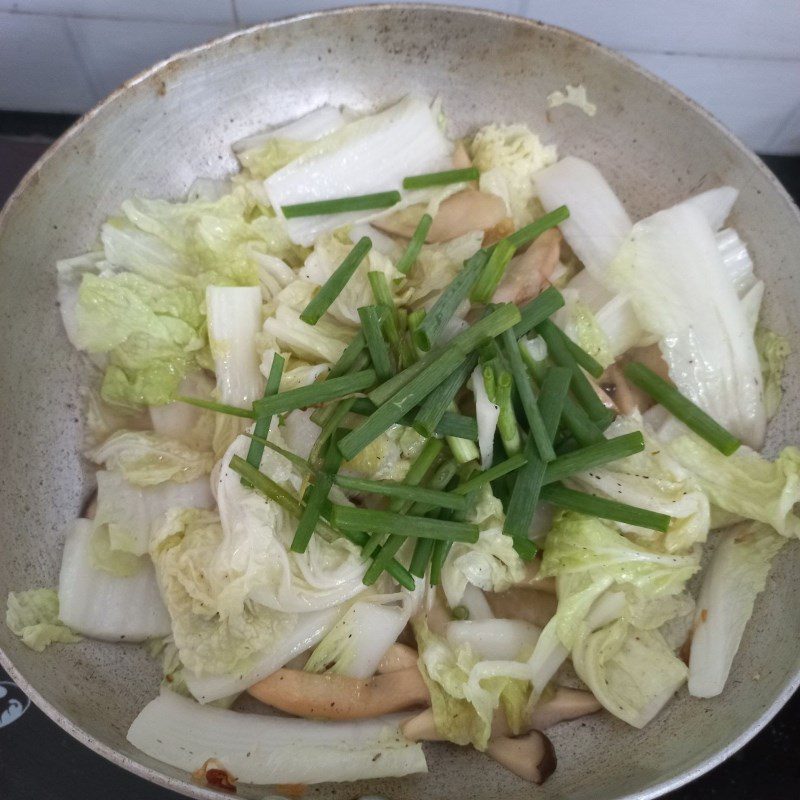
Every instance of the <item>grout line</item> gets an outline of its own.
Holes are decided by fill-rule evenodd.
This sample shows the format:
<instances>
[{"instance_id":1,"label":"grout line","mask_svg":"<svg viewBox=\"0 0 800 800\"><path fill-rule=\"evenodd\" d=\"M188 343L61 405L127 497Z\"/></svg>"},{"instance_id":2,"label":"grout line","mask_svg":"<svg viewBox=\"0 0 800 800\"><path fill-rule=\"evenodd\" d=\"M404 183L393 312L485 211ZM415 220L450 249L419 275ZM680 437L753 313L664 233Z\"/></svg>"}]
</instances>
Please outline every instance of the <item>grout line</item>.
<instances>
[{"instance_id":1,"label":"grout line","mask_svg":"<svg viewBox=\"0 0 800 800\"><path fill-rule=\"evenodd\" d=\"M92 73L80 47L71 25L69 17L65 16L62 19L66 37L70 45L74 56L82 71L84 78L93 97L93 103L97 102L104 96L95 81Z\"/></svg>"}]
</instances>

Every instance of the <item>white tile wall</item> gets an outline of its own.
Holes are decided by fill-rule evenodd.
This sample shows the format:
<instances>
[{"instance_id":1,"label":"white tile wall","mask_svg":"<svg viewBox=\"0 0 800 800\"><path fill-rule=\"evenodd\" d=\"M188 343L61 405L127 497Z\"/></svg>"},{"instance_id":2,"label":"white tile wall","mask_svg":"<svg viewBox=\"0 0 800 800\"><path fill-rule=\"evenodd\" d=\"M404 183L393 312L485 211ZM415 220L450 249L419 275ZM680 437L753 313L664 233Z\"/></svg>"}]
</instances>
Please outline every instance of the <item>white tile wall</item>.
<instances>
[{"instance_id":1,"label":"white tile wall","mask_svg":"<svg viewBox=\"0 0 800 800\"><path fill-rule=\"evenodd\" d=\"M756 150L800 153L800 0L432 0L522 14L571 29L620 50L696 99ZM0 0L0 109L82 112L127 78L169 54L226 33L229 29L303 12L346 5L348 0ZM350 4L363 4L370 0L349 0Z\"/></svg>"},{"instance_id":2,"label":"white tile wall","mask_svg":"<svg viewBox=\"0 0 800 800\"><path fill-rule=\"evenodd\" d=\"M81 16L115 19L133 19L220 23L231 23L233 17L232 10L232 0L0 0L0 10L11 10L23 13Z\"/></svg>"},{"instance_id":3,"label":"white tile wall","mask_svg":"<svg viewBox=\"0 0 800 800\"><path fill-rule=\"evenodd\" d=\"M19 15L0 12L0 107L13 109L75 111L90 107L95 97L77 54L69 39L66 20L60 17Z\"/></svg>"},{"instance_id":4,"label":"white tile wall","mask_svg":"<svg viewBox=\"0 0 800 800\"><path fill-rule=\"evenodd\" d=\"M95 19L83 17L67 19L70 32L85 63L88 77L98 99L104 97L128 78L173 53L224 35L232 29L232 23L206 24L156 21Z\"/></svg>"},{"instance_id":5,"label":"white tile wall","mask_svg":"<svg viewBox=\"0 0 800 800\"><path fill-rule=\"evenodd\" d=\"M378 2L378 0L233 0L240 25L250 25L272 19L277 19L317 10L340 8L349 5L355 6ZM424 0L432 4L445 4L488 9L514 14L524 14L527 0Z\"/></svg>"}]
</instances>

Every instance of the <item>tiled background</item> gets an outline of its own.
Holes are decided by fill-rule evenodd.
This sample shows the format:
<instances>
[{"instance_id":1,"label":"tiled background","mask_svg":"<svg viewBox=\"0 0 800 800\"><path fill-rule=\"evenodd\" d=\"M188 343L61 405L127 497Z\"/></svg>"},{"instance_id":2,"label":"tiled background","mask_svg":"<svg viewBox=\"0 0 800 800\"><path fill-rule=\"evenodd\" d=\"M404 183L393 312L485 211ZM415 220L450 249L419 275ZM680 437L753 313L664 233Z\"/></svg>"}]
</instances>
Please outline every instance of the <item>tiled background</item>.
<instances>
[{"instance_id":1,"label":"tiled background","mask_svg":"<svg viewBox=\"0 0 800 800\"><path fill-rule=\"evenodd\" d=\"M800 153L800 0L461 0L460 4L517 13L567 27L612 46L675 85L700 102L757 151L768 153ZM311 10L347 5L349 0L0 0L0 109L64 112L82 112L127 78L157 60L179 50L251 24Z\"/></svg>"}]
</instances>

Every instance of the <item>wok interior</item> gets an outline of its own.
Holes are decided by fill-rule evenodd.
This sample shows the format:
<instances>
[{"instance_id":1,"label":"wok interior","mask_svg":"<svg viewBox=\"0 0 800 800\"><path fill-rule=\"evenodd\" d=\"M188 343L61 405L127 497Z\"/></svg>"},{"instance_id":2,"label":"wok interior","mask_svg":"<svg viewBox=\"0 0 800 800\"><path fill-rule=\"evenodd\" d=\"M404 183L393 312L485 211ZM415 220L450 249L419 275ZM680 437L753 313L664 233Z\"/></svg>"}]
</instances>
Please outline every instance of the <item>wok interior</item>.
<instances>
[{"instance_id":1,"label":"wok interior","mask_svg":"<svg viewBox=\"0 0 800 800\"><path fill-rule=\"evenodd\" d=\"M628 62L576 36L536 24L484 13L394 7L325 14L242 33L167 63L119 92L59 143L8 208L0 225L1 445L0 592L56 585L64 529L93 487L93 478L79 456L81 362L65 340L55 300L55 260L89 250L103 219L130 195L181 197L195 176L221 177L236 168L229 151L230 142L328 103L369 110L412 92L442 96L452 133L459 135L490 121L525 122L561 152L584 156L600 167L635 219L702 189L725 183L741 189L733 221L752 253L757 273L767 281L766 314L768 324L797 342L800 293L795 277L800 241L800 217L768 173L709 119L663 85L637 71ZM643 732L601 714L550 731L561 766L536 795L577 800L648 796L648 788L693 772L752 727L797 678L800 599L797 546L789 546L776 562L745 637L724 695L706 702L681 695ZM130 722L157 690L160 672L142 648L87 642L34 654L0 625L0 648L54 718L103 754L152 779L199 797L213 794L182 781L187 776L140 754L124 738ZM380 793L389 798L528 798L531 787L483 756L450 745L428 745L429 774L400 779L313 787L310 797L343 798ZM797 355L789 360L782 410L769 429L768 452L799 438ZM546 112L546 95L568 83L584 83L599 111L593 119L568 106ZM265 791L240 787L240 796L262 797Z\"/></svg>"}]
</instances>

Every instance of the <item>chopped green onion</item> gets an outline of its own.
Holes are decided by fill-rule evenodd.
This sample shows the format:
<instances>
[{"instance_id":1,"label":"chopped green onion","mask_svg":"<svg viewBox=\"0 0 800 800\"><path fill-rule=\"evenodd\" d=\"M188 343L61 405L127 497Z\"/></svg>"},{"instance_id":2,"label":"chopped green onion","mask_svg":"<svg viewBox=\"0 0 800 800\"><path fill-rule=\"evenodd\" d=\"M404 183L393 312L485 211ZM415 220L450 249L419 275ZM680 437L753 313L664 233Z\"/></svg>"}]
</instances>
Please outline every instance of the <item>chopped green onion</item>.
<instances>
[{"instance_id":1,"label":"chopped green onion","mask_svg":"<svg viewBox=\"0 0 800 800\"><path fill-rule=\"evenodd\" d=\"M520 468L528 462L526 458L522 453L509 457L509 458L473 475L454 489L457 494L467 494L479 488L486 483L492 482Z\"/></svg>"},{"instance_id":2,"label":"chopped green onion","mask_svg":"<svg viewBox=\"0 0 800 800\"><path fill-rule=\"evenodd\" d=\"M630 362L624 369L625 377L648 394L694 432L726 456L732 455L741 445L741 441L724 428L705 412L642 363Z\"/></svg>"},{"instance_id":3,"label":"chopped green onion","mask_svg":"<svg viewBox=\"0 0 800 800\"><path fill-rule=\"evenodd\" d=\"M545 484L556 482L579 472L584 472L642 451L645 445L641 432L635 431L559 456L553 461L548 464L544 479Z\"/></svg>"},{"instance_id":4,"label":"chopped green onion","mask_svg":"<svg viewBox=\"0 0 800 800\"><path fill-rule=\"evenodd\" d=\"M231 469L245 479L260 493L270 500L276 503L295 516L299 517L303 509L303 505L299 500L278 484L267 476L260 472L260 470L247 462L241 457L234 455L231 460L229 465Z\"/></svg>"},{"instance_id":5,"label":"chopped green onion","mask_svg":"<svg viewBox=\"0 0 800 800\"><path fill-rule=\"evenodd\" d=\"M435 432L436 436L444 436L467 440L475 442L478 438L477 422L475 418L466 416L450 411L446 411L437 425Z\"/></svg>"},{"instance_id":6,"label":"chopped green onion","mask_svg":"<svg viewBox=\"0 0 800 800\"><path fill-rule=\"evenodd\" d=\"M521 542L526 554L530 553L528 534L540 494L546 469L546 463L539 457L535 444L529 436L525 449L527 462L516 475L507 510L503 531L514 538L515 546ZM558 428L564 401L569 389L570 375L568 370L561 368L554 368L549 371L543 383L539 401L540 411L546 433L552 443ZM520 555L524 554L517 548Z\"/></svg>"},{"instance_id":7,"label":"chopped green onion","mask_svg":"<svg viewBox=\"0 0 800 800\"><path fill-rule=\"evenodd\" d=\"M380 384L367 394L368 398L377 406L383 404L415 378L438 359L444 351L440 348L431 351L385 382Z\"/></svg>"},{"instance_id":8,"label":"chopped green onion","mask_svg":"<svg viewBox=\"0 0 800 800\"><path fill-rule=\"evenodd\" d=\"M578 512L587 515L616 521L645 528L666 532L671 522L671 516L573 490L557 483L543 487L541 494L542 499L562 508Z\"/></svg>"},{"instance_id":9,"label":"chopped green onion","mask_svg":"<svg viewBox=\"0 0 800 800\"><path fill-rule=\"evenodd\" d=\"M453 460L447 460L435 472L428 483L426 488L443 491L446 488L456 474L458 469L457 463ZM423 516L435 510L435 506L421 502L415 502L408 510L411 515Z\"/></svg>"},{"instance_id":10,"label":"chopped green onion","mask_svg":"<svg viewBox=\"0 0 800 800\"><path fill-rule=\"evenodd\" d=\"M555 456L551 438L547 434L533 391L532 382L525 368L513 331L507 329L502 335L501 341L513 375L515 387L528 423L530 434L536 446L536 450L543 461L548 462L553 460Z\"/></svg>"},{"instance_id":11,"label":"chopped green onion","mask_svg":"<svg viewBox=\"0 0 800 800\"><path fill-rule=\"evenodd\" d=\"M315 325L336 299L355 272L372 247L372 241L367 237L362 237L336 269L324 283L300 315L300 319L307 324Z\"/></svg>"},{"instance_id":12,"label":"chopped green onion","mask_svg":"<svg viewBox=\"0 0 800 800\"><path fill-rule=\"evenodd\" d=\"M373 585L387 567L403 544L407 540L405 536L395 535L390 535L385 542L375 553L372 564L368 567L362 580L363 583L368 586ZM372 535L383 535L383 533L374 532Z\"/></svg>"},{"instance_id":13,"label":"chopped green onion","mask_svg":"<svg viewBox=\"0 0 800 800\"><path fill-rule=\"evenodd\" d=\"M309 462L296 454L268 440L268 439L251 434L245 433L243 434L262 446L275 452L287 460L300 472L307 475L314 475L314 470Z\"/></svg>"},{"instance_id":14,"label":"chopped green onion","mask_svg":"<svg viewBox=\"0 0 800 800\"><path fill-rule=\"evenodd\" d=\"M344 489L375 494L428 504L438 507L460 510L466 509L467 505L465 497L447 492L420 486L413 486L393 481L364 479L342 475L336 475L334 483Z\"/></svg>"},{"instance_id":15,"label":"chopped green onion","mask_svg":"<svg viewBox=\"0 0 800 800\"><path fill-rule=\"evenodd\" d=\"M512 327L519 319L519 311L514 305L506 304L497 308L478 322L452 339L444 352L411 381L381 406L357 428L346 435L340 442L340 450L346 459L350 460L372 441L398 421L409 411L421 402L449 375L458 368L469 353L485 341Z\"/></svg>"},{"instance_id":16,"label":"chopped green onion","mask_svg":"<svg viewBox=\"0 0 800 800\"><path fill-rule=\"evenodd\" d=\"M477 428L477 423L474 417L470 417L450 411L446 411L437 426L435 432L435 436L451 436L476 441L478 437ZM353 405L350 409L351 413L367 416L371 415L378 407L368 398L359 397L354 399ZM400 419L400 424L409 426L413 423L414 411Z\"/></svg>"},{"instance_id":17,"label":"chopped green onion","mask_svg":"<svg viewBox=\"0 0 800 800\"><path fill-rule=\"evenodd\" d=\"M285 391L271 397L262 399L253 404L257 415L278 414L338 399L367 389L374 385L376 378L375 370L370 369Z\"/></svg>"},{"instance_id":18,"label":"chopped green onion","mask_svg":"<svg viewBox=\"0 0 800 800\"><path fill-rule=\"evenodd\" d=\"M305 507L298 522L290 548L294 552L301 553L305 552L319 520L323 507L327 503L328 495L333 484L334 476L341 464L341 457L337 445L337 435L335 432L328 444L321 472L317 474L315 482L309 488L305 497Z\"/></svg>"},{"instance_id":19,"label":"chopped green onion","mask_svg":"<svg viewBox=\"0 0 800 800\"><path fill-rule=\"evenodd\" d=\"M447 442L450 450L457 463L464 464L477 460L480 456L479 449L473 440L451 436L447 436Z\"/></svg>"},{"instance_id":20,"label":"chopped green onion","mask_svg":"<svg viewBox=\"0 0 800 800\"><path fill-rule=\"evenodd\" d=\"M497 397L497 391L495 373L495 371L490 363L484 363L481 371L486 395L490 402L498 404Z\"/></svg>"},{"instance_id":21,"label":"chopped green onion","mask_svg":"<svg viewBox=\"0 0 800 800\"><path fill-rule=\"evenodd\" d=\"M299 217L334 214L375 209L388 208L400 202L401 196L397 190L385 192L302 203L285 205L281 207L282 214L288 219Z\"/></svg>"},{"instance_id":22,"label":"chopped green onion","mask_svg":"<svg viewBox=\"0 0 800 800\"><path fill-rule=\"evenodd\" d=\"M462 269L445 289L428 312L424 320L414 332L414 342L420 350L428 351L437 340L447 324L463 301L465 301L480 275L490 256L485 249L481 249L464 262Z\"/></svg>"},{"instance_id":23,"label":"chopped green onion","mask_svg":"<svg viewBox=\"0 0 800 800\"><path fill-rule=\"evenodd\" d=\"M537 326L537 330L547 345L548 353L558 365L570 369L572 374L571 389L580 405L584 408L591 420L596 421L607 418L608 411L571 352L566 345L562 338L562 333L550 320L546 320Z\"/></svg>"},{"instance_id":24,"label":"chopped green onion","mask_svg":"<svg viewBox=\"0 0 800 800\"><path fill-rule=\"evenodd\" d=\"M401 336L400 328L399 311L394 305L394 301L388 281L384 273L377 271L369 271L368 277L375 302L384 313L381 327L386 340L390 346L401 369L414 362L416 355L412 348L407 347L409 343Z\"/></svg>"},{"instance_id":25,"label":"chopped green onion","mask_svg":"<svg viewBox=\"0 0 800 800\"><path fill-rule=\"evenodd\" d=\"M547 230L555 227L569 217L569 209L565 206L560 206L547 214L509 235L506 239L517 249L532 241Z\"/></svg>"},{"instance_id":26,"label":"chopped green onion","mask_svg":"<svg viewBox=\"0 0 800 800\"><path fill-rule=\"evenodd\" d=\"M468 168L454 169L432 173L428 173L407 177L403 179L403 188L407 190L422 189L434 186L446 185L455 183L477 181L480 176L479 170L473 166Z\"/></svg>"},{"instance_id":27,"label":"chopped green onion","mask_svg":"<svg viewBox=\"0 0 800 800\"><path fill-rule=\"evenodd\" d=\"M602 430L596 423L591 420L585 410L569 396L566 397L562 411L562 420L581 446L586 446L599 442L605 441ZM519 348L523 359L530 373L540 387L549 369L545 362L539 362L535 360L523 342L519 342Z\"/></svg>"},{"instance_id":28,"label":"chopped green onion","mask_svg":"<svg viewBox=\"0 0 800 800\"><path fill-rule=\"evenodd\" d=\"M382 332L376 306L367 306L357 309L373 367L379 381L387 381L394 373L390 353Z\"/></svg>"},{"instance_id":29,"label":"chopped green onion","mask_svg":"<svg viewBox=\"0 0 800 800\"><path fill-rule=\"evenodd\" d=\"M499 408L499 414L497 424L497 428L507 455L512 456L519 452L521 447L521 440L518 422L513 408L512 395L513 379L510 373L502 372L497 379L496 388L496 403ZM489 367L489 372L494 373Z\"/></svg>"},{"instance_id":30,"label":"chopped green onion","mask_svg":"<svg viewBox=\"0 0 800 800\"><path fill-rule=\"evenodd\" d=\"M565 333L556 326L553 326L556 331L575 360L583 369L595 378L600 378L604 371L603 366L584 350Z\"/></svg>"},{"instance_id":31,"label":"chopped green onion","mask_svg":"<svg viewBox=\"0 0 800 800\"><path fill-rule=\"evenodd\" d=\"M432 556L435 540L428 538L419 538L416 543L409 566L409 570L413 576L424 578L427 566Z\"/></svg>"},{"instance_id":32,"label":"chopped green onion","mask_svg":"<svg viewBox=\"0 0 800 800\"><path fill-rule=\"evenodd\" d=\"M426 517L414 517L393 512L334 505L331 515L331 522L335 527L345 530L356 530L378 532L406 537L417 538L422 537L474 543L478 539L479 531L477 525L460 522L433 519Z\"/></svg>"},{"instance_id":33,"label":"chopped green onion","mask_svg":"<svg viewBox=\"0 0 800 800\"><path fill-rule=\"evenodd\" d=\"M449 409L457 394L471 374L477 362L477 355L472 354L425 399L416 415L413 425L414 429L422 435L428 437L433 436L445 412Z\"/></svg>"},{"instance_id":34,"label":"chopped green onion","mask_svg":"<svg viewBox=\"0 0 800 800\"><path fill-rule=\"evenodd\" d=\"M194 397L182 396L177 396L174 401L184 403L215 412L237 417L251 419L255 419L257 415L252 409L247 409Z\"/></svg>"},{"instance_id":35,"label":"chopped green onion","mask_svg":"<svg viewBox=\"0 0 800 800\"><path fill-rule=\"evenodd\" d=\"M359 371L365 367L367 355L366 350L366 343L363 332L359 330L347 346L338 360L331 368L326 379L332 379L348 373L352 371Z\"/></svg>"},{"instance_id":36,"label":"chopped green onion","mask_svg":"<svg viewBox=\"0 0 800 800\"><path fill-rule=\"evenodd\" d=\"M342 422L351 409L357 398L350 397L337 402L325 407L333 410L327 417L321 426L321 430L313 446L308 459L313 463L317 462L324 446L334 433L340 426Z\"/></svg>"},{"instance_id":37,"label":"chopped green onion","mask_svg":"<svg viewBox=\"0 0 800 800\"><path fill-rule=\"evenodd\" d=\"M417 330L427 316L427 311L422 307L411 312L408 316L408 328L412 333Z\"/></svg>"},{"instance_id":38,"label":"chopped green onion","mask_svg":"<svg viewBox=\"0 0 800 800\"><path fill-rule=\"evenodd\" d=\"M362 556L366 559L371 557L381 544L384 538L384 534L380 533L372 533L362 549Z\"/></svg>"},{"instance_id":39,"label":"chopped green onion","mask_svg":"<svg viewBox=\"0 0 800 800\"><path fill-rule=\"evenodd\" d=\"M260 466L265 446L259 442L259 438L264 439L268 438L272 415L267 416L258 416L254 428L254 436L249 445L246 461L257 468ZM285 359L279 354L275 353L272 361L263 396L268 397L274 395L279 391L282 374L285 363ZM242 485L247 485L245 479L241 478Z\"/></svg>"},{"instance_id":40,"label":"chopped green onion","mask_svg":"<svg viewBox=\"0 0 800 800\"><path fill-rule=\"evenodd\" d=\"M460 621L464 621L469 620L470 616L469 611L464 605L454 606L451 613L454 620Z\"/></svg>"},{"instance_id":41,"label":"chopped green onion","mask_svg":"<svg viewBox=\"0 0 800 800\"><path fill-rule=\"evenodd\" d=\"M441 581L441 571L446 558L453 543L448 541L435 540L431 561L429 580L431 586L437 586Z\"/></svg>"},{"instance_id":42,"label":"chopped green onion","mask_svg":"<svg viewBox=\"0 0 800 800\"><path fill-rule=\"evenodd\" d=\"M408 273L415 262L424 243L432 223L432 216L426 213L422 216L404 252L396 264L396 269L404 275Z\"/></svg>"},{"instance_id":43,"label":"chopped green onion","mask_svg":"<svg viewBox=\"0 0 800 800\"><path fill-rule=\"evenodd\" d=\"M473 303L488 303L501 280L509 263L515 252L516 248L506 238L499 241L490 256L470 294L470 298Z\"/></svg>"},{"instance_id":44,"label":"chopped green onion","mask_svg":"<svg viewBox=\"0 0 800 800\"><path fill-rule=\"evenodd\" d=\"M545 320L563 306L565 302L563 296L556 288L551 286L544 290L536 297L527 303L520 309L521 321L515 326L514 331L515 338L519 339Z\"/></svg>"},{"instance_id":45,"label":"chopped green onion","mask_svg":"<svg viewBox=\"0 0 800 800\"><path fill-rule=\"evenodd\" d=\"M444 444L441 440L433 439L428 439L410 466L403 481L406 486L418 486L423 480L443 450ZM407 511L412 504L398 499L393 499L388 507L392 511Z\"/></svg>"}]
</instances>

